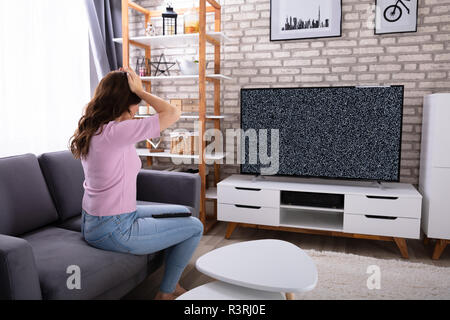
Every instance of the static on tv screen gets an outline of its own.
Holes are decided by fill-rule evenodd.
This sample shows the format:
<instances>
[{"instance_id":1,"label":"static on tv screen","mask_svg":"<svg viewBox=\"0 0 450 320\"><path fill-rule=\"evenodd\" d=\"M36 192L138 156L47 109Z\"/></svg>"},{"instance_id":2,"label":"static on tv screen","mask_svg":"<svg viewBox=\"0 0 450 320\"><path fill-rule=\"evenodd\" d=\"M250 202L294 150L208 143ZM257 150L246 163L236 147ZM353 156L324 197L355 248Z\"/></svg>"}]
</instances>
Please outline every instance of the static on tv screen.
<instances>
[{"instance_id":1,"label":"static on tv screen","mask_svg":"<svg viewBox=\"0 0 450 320\"><path fill-rule=\"evenodd\" d=\"M259 133L263 128L268 131L267 144L262 145L270 156L271 147L271 130L277 129L279 142L277 175L384 181L399 181L404 86L392 86L390 87L341 87L241 89L241 128L244 133L241 139L242 156L241 173L260 174L262 168L267 167L267 162L261 162L259 155L256 161L251 161L249 138L245 133L252 129ZM258 155L262 149L258 139L257 144Z\"/></svg>"}]
</instances>

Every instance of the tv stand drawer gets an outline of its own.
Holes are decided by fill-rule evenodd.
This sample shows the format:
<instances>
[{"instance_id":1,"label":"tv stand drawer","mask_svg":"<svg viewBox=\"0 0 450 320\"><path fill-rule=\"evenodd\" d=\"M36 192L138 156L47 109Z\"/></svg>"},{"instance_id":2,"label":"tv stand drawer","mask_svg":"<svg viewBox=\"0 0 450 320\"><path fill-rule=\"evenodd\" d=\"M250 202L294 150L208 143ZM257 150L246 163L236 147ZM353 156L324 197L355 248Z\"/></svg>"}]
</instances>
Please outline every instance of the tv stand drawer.
<instances>
[{"instance_id":1,"label":"tv stand drawer","mask_svg":"<svg viewBox=\"0 0 450 320\"><path fill-rule=\"evenodd\" d=\"M351 195L345 195L344 211L345 213L356 214L390 216L420 219L421 213L421 198L405 197L374 196L372 195Z\"/></svg>"},{"instance_id":2,"label":"tv stand drawer","mask_svg":"<svg viewBox=\"0 0 450 320\"><path fill-rule=\"evenodd\" d=\"M222 186L218 185L218 200L220 203L231 204L236 204L256 206L278 208L280 203L280 190L271 190L259 188L256 186L251 188L247 187L233 186Z\"/></svg>"},{"instance_id":3,"label":"tv stand drawer","mask_svg":"<svg viewBox=\"0 0 450 320\"><path fill-rule=\"evenodd\" d=\"M420 237L420 219L393 217L370 215L364 215L344 214L344 232L349 233L363 234L385 236L419 239Z\"/></svg>"},{"instance_id":4,"label":"tv stand drawer","mask_svg":"<svg viewBox=\"0 0 450 320\"><path fill-rule=\"evenodd\" d=\"M223 221L245 223L254 224L258 224L272 226L279 226L279 209L275 208L262 207L258 206L236 205L218 203L218 220Z\"/></svg>"}]
</instances>

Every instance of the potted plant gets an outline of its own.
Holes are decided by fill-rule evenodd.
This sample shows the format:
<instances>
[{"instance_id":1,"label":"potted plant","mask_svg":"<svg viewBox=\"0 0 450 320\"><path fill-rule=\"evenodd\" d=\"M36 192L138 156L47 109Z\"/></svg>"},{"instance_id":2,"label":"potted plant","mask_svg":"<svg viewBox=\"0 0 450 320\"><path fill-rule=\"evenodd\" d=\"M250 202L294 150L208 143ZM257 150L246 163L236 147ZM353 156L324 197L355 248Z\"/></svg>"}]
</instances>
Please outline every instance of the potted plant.
<instances>
[{"instance_id":1,"label":"potted plant","mask_svg":"<svg viewBox=\"0 0 450 320\"><path fill-rule=\"evenodd\" d=\"M199 73L199 60L195 58L187 59L188 58L185 58L181 59L177 59L176 61L180 69L181 74L184 75L198 75Z\"/></svg>"}]
</instances>

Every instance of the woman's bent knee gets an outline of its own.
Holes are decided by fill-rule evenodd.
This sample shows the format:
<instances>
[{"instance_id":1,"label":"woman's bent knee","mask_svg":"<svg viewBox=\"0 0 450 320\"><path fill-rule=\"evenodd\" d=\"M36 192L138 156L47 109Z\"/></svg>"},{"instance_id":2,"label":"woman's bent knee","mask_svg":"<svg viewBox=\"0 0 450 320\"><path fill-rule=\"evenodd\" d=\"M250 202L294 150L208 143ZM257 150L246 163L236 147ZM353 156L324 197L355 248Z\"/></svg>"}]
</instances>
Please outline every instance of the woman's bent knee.
<instances>
[{"instance_id":1,"label":"woman's bent knee","mask_svg":"<svg viewBox=\"0 0 450 320\"><path fill-rule=\"evenodd\" d=\"M191 217L191 222L195 228L196 230L196 234L202 234L204 229L203 223L197 218L195 217Z\"/></svg>"}]
</instances>

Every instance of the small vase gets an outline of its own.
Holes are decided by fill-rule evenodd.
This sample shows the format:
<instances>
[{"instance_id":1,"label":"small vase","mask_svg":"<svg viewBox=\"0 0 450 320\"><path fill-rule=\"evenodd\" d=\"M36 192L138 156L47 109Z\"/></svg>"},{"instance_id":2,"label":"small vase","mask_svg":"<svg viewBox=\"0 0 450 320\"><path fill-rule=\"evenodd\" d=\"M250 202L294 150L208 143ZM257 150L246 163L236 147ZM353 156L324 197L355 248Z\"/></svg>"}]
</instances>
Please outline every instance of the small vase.
<instances>
[{"instance_id":1,"label":"small vase","mask_svg":"<svg viewBox=\"0 0 450 320\"><path fill-rule=\"evenodd\" d=\"M184 33L186 34L199 33L199 18L198 13L196 9L193 4L193 7L187 11L184 15Z\"/></svg>"}]
</instances>

